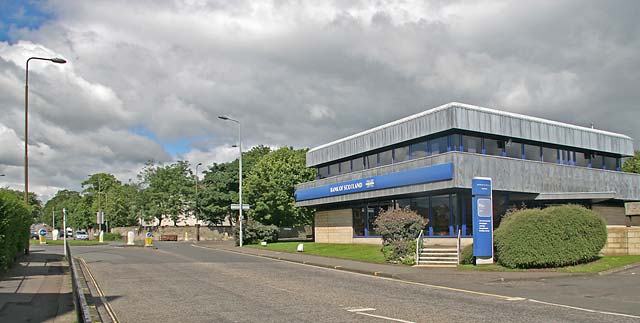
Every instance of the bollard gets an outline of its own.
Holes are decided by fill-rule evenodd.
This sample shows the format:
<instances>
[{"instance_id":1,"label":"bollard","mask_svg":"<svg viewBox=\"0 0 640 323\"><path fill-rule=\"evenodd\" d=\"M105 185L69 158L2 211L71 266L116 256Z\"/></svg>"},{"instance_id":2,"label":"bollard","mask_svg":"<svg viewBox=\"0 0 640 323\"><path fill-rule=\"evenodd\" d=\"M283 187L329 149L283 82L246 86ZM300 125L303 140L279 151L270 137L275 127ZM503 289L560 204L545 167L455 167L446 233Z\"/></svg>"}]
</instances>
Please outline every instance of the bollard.
<instances>
[{"instance_id":1,"label":"bollard","mask_svg":"<svg viewBox=\"0 0 640 323\"><path fill-rule=\"evenodd\" d=\"M55 229L52 232L52 240L58 240L59 232L59 230Z\"/></svg>"},{"instance_id":2,"label":"bollard","mask_svg":"<svg viewBox=\"0 0 640 323\"><path fill-rule=\"evenodd\" d=\"M99 242L102 243L104 242L104 232L102 231L100 231L99 236Z\"/></svg>"},{"instance_id":3,"label":"bollard","mask_svg":"<svg viewBox=\"0 0 640 323\"><path fill-rule=\"evenodd\" d=\"M39 243L40 241L40 245L44 245L48 244L46 242L46 236L40 236L39 239L40 237Z\"/></svg>"},{"instance_id":4,"label":"bollard","mask_svg":"<svg viewBox=\"0 0 640 323\"><path fill-rule=\"evenodd\" d=\"M297 252L303 252L303 244L301 243L299 244L298 244L297 248Z\"/></svg>"},{"instance_id":5,"label":"bollard","mask_svg":"<svg viewBox=\"0 0 640 323\"><path fill-rule=\"evenodd\" d=\"M146 233L145 242L145 247L152 247L153 245L152 234L149 232Z\"/></svg>"},{"instance_id":6,"label":"bollard","mask_svg":"<svg viewBox=\"0 0 640 323\"><path fill-rule=\"evenodd\" d=\"M132 231L128 231L127 236L127 245L134 245L134 232Z\"/></svg>"},{"instance_id":7,"label":"bollard","mask_svg":"<svg viewBox=\"0 0 640 323\"><path fill-rule=\"evenodd\" d=\"M184 241L188 241L189 239L188 232L185 232L184 235Z\"/></svg>"}]
</instances>

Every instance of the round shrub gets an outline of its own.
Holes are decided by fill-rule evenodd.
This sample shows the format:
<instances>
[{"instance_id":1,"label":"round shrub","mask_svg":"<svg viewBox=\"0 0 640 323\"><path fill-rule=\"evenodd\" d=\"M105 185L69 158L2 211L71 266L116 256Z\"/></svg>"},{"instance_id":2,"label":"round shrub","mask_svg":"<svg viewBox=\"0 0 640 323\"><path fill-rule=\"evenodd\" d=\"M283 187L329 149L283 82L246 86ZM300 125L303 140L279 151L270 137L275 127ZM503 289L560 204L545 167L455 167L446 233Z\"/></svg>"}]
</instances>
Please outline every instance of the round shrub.
<instances>
[{"instance_id":1,"label":"round shrub","mask_svg":"<svg viewBox=\"0 0 640 323\"><path fill-rule=\"evenodd\" d=\"M500 226L494 233L494 243L496 259L498 263L506 267L515 268L533 268L558 267L588 262L595 259L607 241L607 231L605 222L597 213L578 205L552 206L544 209L530 209L517 211L509 214L504 218Z\"/></svg>"},{"instance_id":2,"label":"round shrub","mask_svg":"<svg viewBox=\"0 0 640 323\"><path fill-rule=\"evenodd\" d=\"M415 240L426 224L428 222L414 211L407 208L402 209L391 209L381 212L374 222L376 228L376 232L381 235L384 241Z\"/></svg>"},{"instance_id":3,"label":"round shrub","mask_svg":"<svg viewBox=\"0 0 640 323\"><path fill-rule=\"evenodd\" d=\"M415 240L427 222L422 217L412 210L406 208L404 209L391 209L381 212L374 222L376 228L376 232L382 236L383 240L383 246L382 251L386 261L393 263L401 263L409 265L415 264L415 253L416 251Z\"/></svg>"}]
</instances>

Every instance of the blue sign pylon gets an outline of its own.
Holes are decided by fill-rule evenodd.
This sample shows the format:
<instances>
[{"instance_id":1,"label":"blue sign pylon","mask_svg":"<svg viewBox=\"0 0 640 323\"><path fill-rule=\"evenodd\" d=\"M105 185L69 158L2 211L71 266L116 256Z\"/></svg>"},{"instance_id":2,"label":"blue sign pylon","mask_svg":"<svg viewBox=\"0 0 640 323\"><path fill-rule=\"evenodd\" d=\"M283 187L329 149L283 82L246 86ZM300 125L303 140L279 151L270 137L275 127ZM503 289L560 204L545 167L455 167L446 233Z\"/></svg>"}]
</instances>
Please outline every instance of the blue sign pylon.
<instances>
[{"instance_id":1,"label":"blue sign pylon","mask_svg":"<svg viewBox=\"0 0 640 323\"><path fill-rule=\"evenodd\" d=\"M492 194L492 182L491 178L479 177L472 178L472 201L473 223L473 254L476 258L476 264L494 264L493 253L493 217Z\"/></svg>"}]
</instances>

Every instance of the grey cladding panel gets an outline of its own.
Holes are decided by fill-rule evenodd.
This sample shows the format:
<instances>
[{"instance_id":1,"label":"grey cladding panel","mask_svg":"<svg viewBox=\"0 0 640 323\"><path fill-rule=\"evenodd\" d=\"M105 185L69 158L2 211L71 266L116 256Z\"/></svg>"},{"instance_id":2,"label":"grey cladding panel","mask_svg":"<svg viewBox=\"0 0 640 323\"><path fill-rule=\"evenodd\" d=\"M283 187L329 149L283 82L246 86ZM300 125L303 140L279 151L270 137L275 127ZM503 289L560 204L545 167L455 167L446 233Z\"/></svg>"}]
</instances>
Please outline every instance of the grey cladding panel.
<instances>
[{"instance_id":1,"label":"grey cladding panel","mask_svg":"<svg viewBox=\"0 0 640 323\"><path fill-rule=\"evenodd\" d=\"M451 129L459 129L520 139L535 141L629 156L634 155L632 139L627 136L536 118L458 103L449 104L408 117L334 142L311 149L307 154L307 166L311 167L393 145Z\"/></svg>"}]
</instances>

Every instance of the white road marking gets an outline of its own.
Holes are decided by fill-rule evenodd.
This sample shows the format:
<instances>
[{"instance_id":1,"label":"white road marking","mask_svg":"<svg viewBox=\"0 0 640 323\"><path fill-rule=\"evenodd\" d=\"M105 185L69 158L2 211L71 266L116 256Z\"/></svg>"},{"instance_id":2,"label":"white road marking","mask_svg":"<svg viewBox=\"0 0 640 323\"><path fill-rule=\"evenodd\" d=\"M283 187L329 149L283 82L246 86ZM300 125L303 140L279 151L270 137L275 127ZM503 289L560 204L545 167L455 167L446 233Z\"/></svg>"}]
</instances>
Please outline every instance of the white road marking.
<instances>
[{"instance_id":1,"label":"white road marking","mask_svg":"<svg viewBox=\"0 0 640 323\"><path fill-rule=\"evenodd\" d=\"M347 309L347 311L352 312L358 312L369 311L373 311L377 309L373 308L357 308L355 309Z\"/></svg>"},{"instance_id":2,"label":"white road marking","mask_svg":"<svg viewBox=\"0 0 640 323\"><path fill-rule=\"evenodd\" d=\"M560 304L541 301L536 300L532 299L527 299L532 302L546 305L559 307L571 309L588 312L593 313L597 313L601 314L618 316L631 318L640 319L640 316L633 315L621 313L603 311L595 310L584 308L572 306Z\"/></svg>"}]
</instances>

